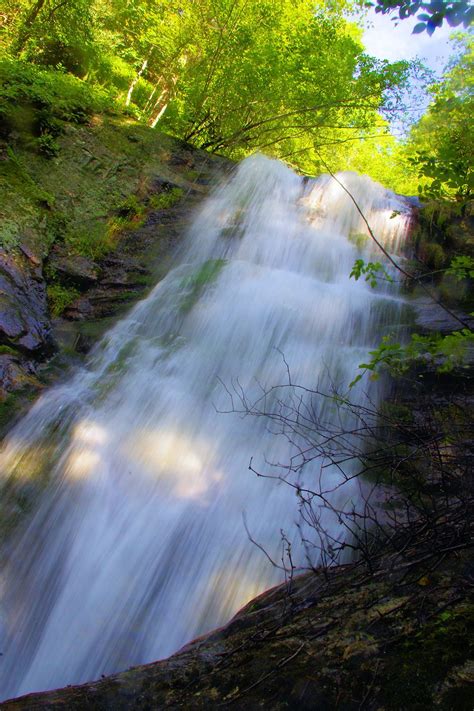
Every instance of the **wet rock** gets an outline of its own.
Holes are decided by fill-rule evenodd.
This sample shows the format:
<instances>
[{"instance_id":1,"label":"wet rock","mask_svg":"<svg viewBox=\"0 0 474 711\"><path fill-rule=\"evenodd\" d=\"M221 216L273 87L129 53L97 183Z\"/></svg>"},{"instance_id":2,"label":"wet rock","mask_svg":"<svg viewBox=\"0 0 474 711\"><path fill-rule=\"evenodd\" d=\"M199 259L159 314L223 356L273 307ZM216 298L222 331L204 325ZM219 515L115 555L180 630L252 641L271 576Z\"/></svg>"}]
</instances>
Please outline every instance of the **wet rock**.
<instances>
[{"instance_id":1,"label":"wet rock","mask_svg":"<svg viewBox=\"0 0 474 711\"><path fill-rule=\"evenodd\" d=\"M161 177L155 177L152 184L151 192L170 192L173 188L180 187L180 181L174 182L160 178Z\"/></svg>"},{"instance_id":2,"label":"wet rock","mask_svg":"<svg viewBox=\"0 0 474 711\"><path fill-rule=\"evenodd\" d=\"M451 313L434 301L429 301L426 296L413 299L410 303L414 310L417 327L422 330L446 333L456 330L462 327L459 321L455 318L454 314L461 320L466 322L471 320L468 315L458 309L454 308L450 309Z\"/></svg>"},{"instance_id":3,"label":"wet rock","mask_svg":"<svg viewBox=\"0 0 474 711\"><path fill-rule=\"evenodd\" d=\"M129 258L128 260L122 259L109 259L104 262L99 286L102 288L115 287L126 287L128 288L139 287L147 282L147 278L150 274L149 270L139 264L136 259Z\"/></svg>"},{"instance_id":4,"label":"wet rock","mask_svg":"<svg viewBox=\"0 0 474 711\"><path fill-rule=\"evenodd\" d=\"M31 246L25 242L19 245L20 250L26 257L35 267L39 267L42 265L42 261L41 257L37 254Z\"/></svg>"},{"instance_id":5,"label":"wet rock","mask_svg":"<svg viewBox=\"0 0 474 711\"><path fill-rule=\"evenodd\" d=\"M99 267L95 262L88 258L80 255L70 253L65 247L59 246L55 246L50 254L48 262L52 271L58 274L61 279L82 288L90 286L98 281L100 272Z\"/></svg>"},{"instance_id":6,"label":"wet rock","mask_svg":"<svg viewBox=\"0 0 474 711\"><path fill-rule=\"evenodd\" d=\"M22 351L33 354L39 354L51 352L53 348L46 295L46 286L42 278L41 264L34 264L31 259L21 253L15 254L10 254L0 251L0 342L17 348Z\"/></svg>"},{"instance_id":7,"label":"wet rock","mask_svg":"<svg viewBox=\"0 0 474 711\"><path fill-rule=\"evenodd\" d=\"M91 302L87 296L82 296L73 301L65 310L62 317L71 320L82 320L93 317L94 313L94 309Z\"/></svg>"},{"instance_id":8,"label":"wet rock","mask_svg":"<svg viewBox=\"0 0 474 711\"><path fill-rule=\"evenodd\" d=\"M394 571L387 565L382 576L368 576L355 565L331 568L325 576L312 573L293 578L291 596L286 584L268 591L249 603L225 626L193 641L168 659L141 666L95 681L54 691L32 694L2 703L5 711L51 709L121 711L148 709L208 709L217 708L295 710L370 709L472 709L473 668L467 660L470 635L468 585L463 585L458 572L464 561L453 558L438 569L439 583L432 588L430 596L417 584L418 568L414 572L413 581L407 583L404 569ZM402 581L405 594L403 606L395 591ZM446 626L442 616L447 606L451 626Z\"/></svg>"},{"instance_id":9,"label":"wet rock","mask_svg":"<svg viewBox=\"0 0 474 711\"><path fill-rule=\"evenodd\" d=\"M34 375L35 370L33 363L23 358L20 354L6 353L0 353L0 400L4 400L9 392L16 392L21 390L28 385Z\"/></svg>"}]
</instances>

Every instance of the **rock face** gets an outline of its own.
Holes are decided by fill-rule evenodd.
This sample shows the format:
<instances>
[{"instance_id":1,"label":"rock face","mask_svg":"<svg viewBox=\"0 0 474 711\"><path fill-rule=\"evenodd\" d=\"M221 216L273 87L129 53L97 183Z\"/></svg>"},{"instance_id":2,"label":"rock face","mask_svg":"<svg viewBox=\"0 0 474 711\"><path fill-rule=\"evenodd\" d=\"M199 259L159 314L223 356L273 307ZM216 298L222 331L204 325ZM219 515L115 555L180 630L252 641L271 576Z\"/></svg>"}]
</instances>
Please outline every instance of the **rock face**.
<instances>
[{"instance_id":1,"label":"rock face","mask_svg":"<svg viewBox=\"0 0 474 711\"><path fill-rule=\"evenodd\" d=\"M26 359L19 354L11 353L0 353L0 399L6 397L9 392L13 393L22 389L27 385L35 383L34 379L35 371L34 363Z\"/></svg>"},{"instance_id":2,"label":"rock face","mask_svg":"<svg viewBox=\"0 0 474 711\"><path fill-rule=\"evenodd\" d=\"M79 287L87 287L97 282L99 274L99 267L94 261L83 256L72 253L63 245L55 245L52 250L48 259L50 268L64 279Z\"/></svg>"},{"instance_id":3,"label":"rock face","mask_svg":"<svg viewBox=\"0 0 474 711\"><path fill-rule=\"evenodd\" d=\"M0 248L0 434L4 434L13 423L16 411L22 409L41 384L43 366L57 351L61 360L62 345L82 356L110 324L110 318L120 314L165 275L171 263L171 254L186 228L189 212L230 164L227 160L195 150L177 140L152 132L154 152L128 165L129 175L122 175L123 151L128 151L128 140L119 145L104 143L110 136L91 127L69 132L64 138L63 163L47 165L52 188L51 203L55 205L56 213L32 200L26 208L37 216L37 225L19 230L18 242L8 250ZM84 234L94 234L94 228L115 221L119 228L111 243L114 247L106 254L92 258L79 253L63 230L66 217L70 226L84 210ZM82 164L74 185L65 185L65 166L84 157L88 140L103 162L103 173L98 177L89 163ZM127 128L132 138L136 131L139 141L152 139L144 126ZM58 294L55 311L60 312L60 319L50 312L48 294ZM129 192L120 209L116 208L118 173L123 197ZM108 205L107 185L115 198ZM10 216L21 222L20 210ZM46 239L43 233L51 222L52 226ZM67 333L67 342L61 341L63 332ZM44 165L38 179L44 178ZM58 374L64 373L65 361ZM98 198L90 197L102 191Z\"/></svg>"},{"instance_id":4,"label":"rock face","mask_svg":"<svg viewBox=\"0 0 474 711\"><path fill-rule=\"evenodd\" d=\"M99 711L220 708L330 711L334 709L400 710L405 709L470 711L474 700L473 667L468 655L473 651L473 606L468 599L472 571L465 551L460 551L427 574L430 564L424 561L405 566L392 559L383 561L379 570L370 576L358 566L338 567L325 574L309 573L264 594L249 604L226 626L190 644L169 659L140 667L95 682L51 692L30 695L0 704L5 711L56 709Z\"/></svg>"},{"instance_id":5,"label":"rock face","mask_svg":"<svg viewBox=\"0 0 474 711\"><path fill-rule=\"evenodd\" d=\"M13 347L29 355L50 353L52 349L51 327L46 296L46 286L43 279L41 262L33 257L28 258L24 253L8 254L1 249L0 254L0 343Z\"/></svg>"}]
</instances>

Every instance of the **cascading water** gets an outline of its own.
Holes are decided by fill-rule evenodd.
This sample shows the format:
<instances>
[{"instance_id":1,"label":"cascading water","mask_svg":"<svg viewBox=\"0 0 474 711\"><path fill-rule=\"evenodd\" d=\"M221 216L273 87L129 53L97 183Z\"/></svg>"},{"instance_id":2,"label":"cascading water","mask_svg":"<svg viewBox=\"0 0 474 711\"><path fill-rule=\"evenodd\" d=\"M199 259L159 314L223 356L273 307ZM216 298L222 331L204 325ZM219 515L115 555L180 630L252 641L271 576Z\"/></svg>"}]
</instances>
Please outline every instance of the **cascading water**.
<instances>
[{"instance_id":1,"label":"cascading water","mask_svg":"<svg viewBox=\"0 0 474 711\"><path fill-rule=\"evenodd\" d=\"M3 550L0 679L1 698L83 681L169 655L195 636L225 622L242 604L281 579L281 572L267 563L260 550L250 542L243 523L243 514L253 537L272 555L278 556L281 528L291 531L298 514L293 490L283 484L257 478L247 470L250 456L286 460L291 454L289 442L270 433L265 420L218 412L230 409L224 385L237 381L246 393L284 381L288 362L294 382L322 388L332 379L346 387L369 349L378 343L385 327L397 321L401 300L392 292L348 279L351 268L361 249L363 223L346 194L330 177L307 182L277 162L256 155L242 163L233 175L205 201L193 223L176 268L106 336L83 367L65 383L47 391L9 435L0 458L5 486L28 487L32 477L44 483L44 494L21 531L17 531ZM392 251L404 235L409 214L402 201L368 179L345 173L342 177L378 235ZM309 483L318 463L311 463L303 476ZM357 492L348 486L341 495L345 501ZM338 521L327 518L336 538ZM363 389L354 388L354 397L364 398ZM372 384L371 397L376 398L378 385ZM329 468L324 476L337 477Z\"/></svg>"}]
</instances>

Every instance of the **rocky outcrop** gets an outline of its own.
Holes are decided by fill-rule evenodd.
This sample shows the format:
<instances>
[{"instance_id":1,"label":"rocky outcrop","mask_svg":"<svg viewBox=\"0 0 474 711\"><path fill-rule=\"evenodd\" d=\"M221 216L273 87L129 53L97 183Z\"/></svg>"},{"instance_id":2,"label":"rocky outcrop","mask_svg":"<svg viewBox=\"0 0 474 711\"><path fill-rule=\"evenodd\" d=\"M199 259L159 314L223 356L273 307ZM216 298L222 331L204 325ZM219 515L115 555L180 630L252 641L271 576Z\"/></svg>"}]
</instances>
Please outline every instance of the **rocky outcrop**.
<instances>
[{"instance_id":1,"label":"rocky outcrop","mask_svg":"<svg viewBox=\"0 0 474 711\"><path fill-rule=\"evenodd\" d=\"M52 250L48 258L50 269L64 280L80 288L87 287L96 283L99 277L99 268L98 264L84 256L76 254L67 249L66 245L55 245Z\"/></svg>"},{"instance_id":2,"label":"rocky outcrop","mask_svg":"<svg viewBox=\"0 0 474 711\"><path fill-rule=\"evenodd\" d=\"M63 374L66 363L61 354L63 346L83 356L109 325L111 318L119 315L167 273L174 248L185 231L189 212L230 164L227 160L195 150L183 143L140 126L116 124L68 129L62 139L63 159L59 162L34 163L36 173L25 184L24 209L10 212L8 224L17 224L18 240L0 252L0 434L5 433L13 423L15 412L30 401L32 393L40 387L45 363L58 351ZM114 230L109 251L92 257L80 252L81 215L85 238L99 228L101 240L110 228ZM31 191L35 180L39 185L48 182L48 201L38 201L38 187ZM83 157L95 151L100 160L99 174ZM21 228L24 212L32 213L32 226ZM128 155L128 143L133 140L135 154L134 158ZM77 162L80 169L71 173L66 168ZM147 145L148 154L139 152L142 143ZM50 369L45 383L51 379L54 369ZM112 194L108 204L107 188ZM71 184L64 185L68 174ZM88 250L94 244L89 237ZM123 197L118 202L118 188Z\"/></svg>"},{"instance_id":3,"label":"rocky outcrop","mask_svg":"<svg viewBox=\"0 0 474 711\"><path fill-rule=\"evenodd\" d=\"M268 592L251 602L224 627L190 644L169 659L139 667L95 682L51 692L29 695L0 705L5 711L57 709L99 711L232 708L313 711L340 709L397 710L405 709L470 711L474 700L473 667L469 658L473 651L474 614L469 595L472 584L472 569L466 551L459 550L456 555L442 557L436 553L428 560L415 560L407 564L393 558L383 560L371 576L360 566L344 566L325 572L312 572Z\"/></svg>"},{"instance_id":4,"label":"rocky outcrop","mask_svg":"<svg viewBox=\"0 0 474 711\"><path fill-rule=\"evenodd\" d=\"M0 250L0 343L15 348L29 355L50 353L52 349L51 326L48 310L46 294L46 285L43 278L41 259L32 254L25 254L26 249L15 253L8 254L4 251Z\"/></svg>"},{"instance_id":5,"label":"rocky outcrop","mask_svg":"<svg viewBox=\"0 0 474 711\"><path fill-rule=\"evenodd\" d=\"M12 352L0 352L0 399L5 399L8 393L14 393L22 390L27 386L32 385L35 387L38 385L35 377L35 366L33 361L29 360L18 353Z\"/></svg>"}]
</instances>

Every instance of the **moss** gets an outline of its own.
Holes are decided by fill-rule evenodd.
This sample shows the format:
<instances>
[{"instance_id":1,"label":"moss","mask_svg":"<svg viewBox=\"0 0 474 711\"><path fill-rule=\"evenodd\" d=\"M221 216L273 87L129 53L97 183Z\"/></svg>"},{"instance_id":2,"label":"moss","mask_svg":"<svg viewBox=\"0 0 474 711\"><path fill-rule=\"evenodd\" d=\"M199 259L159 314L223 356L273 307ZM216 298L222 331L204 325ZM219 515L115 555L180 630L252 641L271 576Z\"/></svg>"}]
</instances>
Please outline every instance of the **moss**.
<instances>
[{"instance_id":1,"label":"moss","mask_svg":"<svg viewBox=\"0 0 474 711\"><path fill-rule=\"evenodd\" d=\"M131 279L132 283L137 286L151 286L155 281L152 274L135 273Z\"/></svg>"},{"instance_id":2,"label":"moss","mask_svg":"<svg viewBox=\"0 0 474 711\"><path fill-rule=\"evenodd\" d=\"M18 395L13 393L9 393L5 399L0 403L0 432L3 432L8 425L10 425L14 418L15 413L18 407Z\"/></svg>"},{"instance_id":3,"label":"moss","mask_svg":"<svg viewBox=\"0 0 474 711\"><path fill-rule=\"evenodd\" d=\"M192 182L196 181L198 180L200 176L200 172L198 170L190 169L185 172L184 177L188 180Z\"/></svg>"},{"instance_id":4,"label":"moss","mask_svg":"<svg viewBox=\"0 0 474 711\"><path fill-rule=\"evenodd\" d=\"M474 609L472 605L464 604L453 610L448 610L437 615L432 623L426 626L393 649L384 679L383 698L389 709L400 710L408 708L418 711L427 711L433 708L439 686L451 669L465 660L474 649Z\"/></svg>"},{"instance_id":5,"label":"moss","mask_svg":"<svg viewBox=\"0 0 474 711\"><path fill-rule=\"evenodd\" d=\"M187 313L191 310L200 297L205 287L216 280L227 260L219 259L205 261L195 274L183 280L181 285L185 293L185 295L181 303L181 311Z\"/></svg>"},{"instance_id":6,"label":"moss","mask_svg":"<svg viewBox=\"0 0 474 711\"><path fill-rule=\"evenodd\" d=\"M108 225L100 221L91 221L85 224L68 228L64 237L64 242L77 254L93 259L97 259L104 256L113 247L114 239L114 233L110 230Z\"/></svg>"},{"instance_id":7,"label":"moss","mask_svg":"<svg viewBox=\"0 0 474 711\"><path fill-rule=\"evenodd\" d=\"M18 355L18 351L11 347L6 345L0 345L0 355Z\"/></svg>"},{"instance_id":8,"label":"moss","mask_svg":"<svg viewBox=\"0 0 474 711\"><path fill-rule=\"evenodd\" d=\"M8 251L12 251L19 245L20 241L20 236L18 228L18 224L11 220L4 220L0 225L0 246L4 249Z\"/></svg>"},{"instance_id":9,"label":"moss","mask_svg":"<svg viewBox=\"0 0 474 711\"><path fill-rule=\"evenodd\" d=\"M413 409L402 403L392 402L387 400L382 403L380 410L382 417L387 419L392 422L407 424L413 423Z\"/></svg>"},{"instance_id":10,"label":"moss","mask_svg":"<svg viewBox=\"0 0 474 711\"><path fill-rule=\"evenodd\" d=\"M59 126L36 138L29 139L31 121L25 120L0 161L0 186L4 195L0 209L0 240L7 249L14 249L28 230L33 236L37 251L45 256L55 241L66 242L75 253L96 259L113 249L125 231L139 227L143 224L147 208L142 198L147 194L146 186L161 169L163 156L174 141L126 118L114 118L102 115L94 119L92 126L83 126L65 121ZM166 209L173 206L184 195L180 188L175 188L156 197L156 209ZM49 156L38 151L39 139Z\"/></svg>"},{"instance_id":11,"label":"moss","mask_svg":"<svg viewBox=\"0 0 474 711\"><path fill-rule=\"evenodd\" d=\"M182 198L184 194L183 189L176 187L171 189L152 196L149 203L152 209L157 210L168 209L176 205Z\"/></svg>"},{"instance_id":12,"label":"moss","mask_svg":"<svg viewBox=\"0 0 474 711\"><path fill-rule=\"evenodd\" d=\"M351 242L355 245L358 250L362 250L366 246L368 239L368 235L365 233L355 232L351 232L348 237Z\"/></svg>"},{"instance_id":13,"label":"moss","mask_svg":"<svg viewBox=\"0 0 474 711\"><path fill-rule=\"evenodd\" d=\"M447 261L447 257L443 247L435 242L422 242L420 245L419 252L421 260L432 270L439 269L445 265Z\"/></svg>"},{"instance_id":14,"label":"moss","mask_svg":"<svg viewBox=\"0 0 474 711\"><path fill-rule=\"evenodd\" d=\"M79 292L75 289L70 287L69 288L56 283L54 283L47 286L47 294L50 311L53 317L57 317L61 315L70 304L79 296Z\"/></svg>"}]
</instances>

